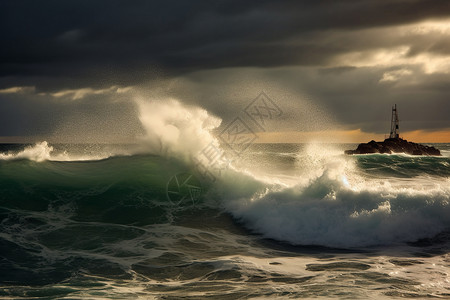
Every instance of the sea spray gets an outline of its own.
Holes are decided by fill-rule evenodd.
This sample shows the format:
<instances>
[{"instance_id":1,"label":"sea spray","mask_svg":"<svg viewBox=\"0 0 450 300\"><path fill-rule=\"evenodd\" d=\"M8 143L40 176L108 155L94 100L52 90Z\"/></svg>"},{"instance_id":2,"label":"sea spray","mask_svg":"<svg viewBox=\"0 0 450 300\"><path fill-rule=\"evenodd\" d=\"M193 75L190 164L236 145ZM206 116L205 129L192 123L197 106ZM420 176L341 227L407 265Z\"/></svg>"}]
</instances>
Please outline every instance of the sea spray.
<instances>
[{"instance_id":1,"label":"sea spray","mask_svg":"<svg viewBox=\"0 0 450 300\"><path fill-rule=\"evenodd\" d=\"M146 101L142 99L137 99L137 104L139 108L139 118L146 133L142 138L143 143L151 153L190 160L209 144L212 143L218 147L218 141L211 132L220 125L221 121L220 119L211 115L205 110L199 107L192 106L188 106L174 99L151 99Z\"/></svg>"},{"instance_id":2,"label":"sea spray","mask_svg":"<svg viewBox=\"0 0 450 300\"><path fill-rule=\"evenodd\" d=\"M49 160L51 157L51 152L53 151L53 147L49 146L47 142L43 141L36 144L32 146L25 147L25 149L17 153L12 152L6 153L0 153L0 160L26 159L33 160L39 162L41 162L45 160Z\"/></svg>"},{"instance_id":3,"label":"sea spray","mask_svg":"<svg viewBox=\"0 0 450 300\"><path fill-rule=\"evenodd\" d=\"M25 145L19 150L10 150L0 154L0 160L29 160L37 162L52 161L66 162L73 161L92 161L105 159L114 156L130 155L130 151L126 150L127 146L119 146L117 145L100 147L92 147L91 145L79 144L56 144L50 145L46 140L35 144ZM95 150L90 149L95 148Z\"/></svg>"},{"instance_id":4,"label":"sea spray","mask_svg":"<svg viewBox=\"0 0 450 300\"><path fill-rule=\"evenodd\" d=\"M267 186L264 192L255 192L254 197L240 198L224 197L224 206L247 227L264 236L298 245L323 245L335 247L352 247L384 245L417 240L421 238L432 236L450 227L450 191L447 178L439 177L434 179L434 185L420 185L421 178L403 181L396 178L375 178L365 177L353 159L329 150L321 151L315 146L309 145L297 155L298 167L302 171L297 185L281 188L277 186ZM421 170L420 158L416 158L417 169ZM389 161L385 162L389 166Z\"/></svg>"}]
</instances>

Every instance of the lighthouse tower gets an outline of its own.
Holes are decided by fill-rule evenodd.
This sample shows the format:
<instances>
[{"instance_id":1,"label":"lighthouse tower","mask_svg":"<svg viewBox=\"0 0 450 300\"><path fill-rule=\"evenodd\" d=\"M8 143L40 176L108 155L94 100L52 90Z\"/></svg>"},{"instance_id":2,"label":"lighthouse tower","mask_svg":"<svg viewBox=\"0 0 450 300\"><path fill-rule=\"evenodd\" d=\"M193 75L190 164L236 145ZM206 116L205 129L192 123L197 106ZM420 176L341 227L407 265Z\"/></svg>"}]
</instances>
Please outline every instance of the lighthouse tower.
<instances>
[{"instance_id":1,"label":"lighthouse tower","mask_svg":"<svg viewBox=\"0 0 450 300\"><path fill-rule=\"evenodd\" d=\"M392 107L391 126L390 134L389 138L399 138L399 122L397 109L396 104Z\"/></svg>"}]
</instances>

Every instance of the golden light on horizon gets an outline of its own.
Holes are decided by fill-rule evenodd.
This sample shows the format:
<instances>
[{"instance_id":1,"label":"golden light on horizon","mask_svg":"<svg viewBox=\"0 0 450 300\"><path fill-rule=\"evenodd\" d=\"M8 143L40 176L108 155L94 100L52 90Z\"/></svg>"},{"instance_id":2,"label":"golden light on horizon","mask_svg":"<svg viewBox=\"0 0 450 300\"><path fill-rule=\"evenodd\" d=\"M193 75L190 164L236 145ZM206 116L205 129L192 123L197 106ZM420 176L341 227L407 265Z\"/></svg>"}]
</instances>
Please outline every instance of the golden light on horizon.
<instances>
[{"instance_id":1,"label":"golden light on horizon","mask_svg":"<svg viewBox=\"0 0 450 300\"><path fill-rule=\"evenodd\" d=\"M387 134L383 134L364 132L359 129L354 130L335 130L321 131L301 132L297 131L279 132L257 132L258 138L255 143L299 143L318 142L341 143L358 143L367 142L371 140L381 141L387 138ZM447 130L431 131L418 130L405 132L400 134L401 137L410 141L420 143L450 143L450 129Z\"/></svg>"}]
</instances>

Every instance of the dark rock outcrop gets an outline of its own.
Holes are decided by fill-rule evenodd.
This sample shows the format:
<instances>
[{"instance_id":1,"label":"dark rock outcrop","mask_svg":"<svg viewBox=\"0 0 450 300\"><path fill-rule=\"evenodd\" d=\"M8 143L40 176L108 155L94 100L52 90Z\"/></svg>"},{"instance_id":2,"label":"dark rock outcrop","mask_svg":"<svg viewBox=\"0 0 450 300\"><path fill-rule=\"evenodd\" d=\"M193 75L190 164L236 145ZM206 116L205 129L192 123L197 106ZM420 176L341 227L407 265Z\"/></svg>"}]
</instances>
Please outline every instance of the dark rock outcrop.
<instances>
[{"instance_id":1,"label":"dark rock outcrop","mask_svg":"<svg viewBox=\"0 0 450 300\"><path fill-rule=\"evenodd\" d=\"M386 153L388 154L395 153L404 153L412 155L422 155L437 156L441 156L440 150L439 150L434 147L427 146L415 143L399 138L389 138L381 142L376 142L373 140L367 143L363 143L359 144L356 150L346 150L345 153L349 155L356 154Z\"/></svg>"}]
</instances>

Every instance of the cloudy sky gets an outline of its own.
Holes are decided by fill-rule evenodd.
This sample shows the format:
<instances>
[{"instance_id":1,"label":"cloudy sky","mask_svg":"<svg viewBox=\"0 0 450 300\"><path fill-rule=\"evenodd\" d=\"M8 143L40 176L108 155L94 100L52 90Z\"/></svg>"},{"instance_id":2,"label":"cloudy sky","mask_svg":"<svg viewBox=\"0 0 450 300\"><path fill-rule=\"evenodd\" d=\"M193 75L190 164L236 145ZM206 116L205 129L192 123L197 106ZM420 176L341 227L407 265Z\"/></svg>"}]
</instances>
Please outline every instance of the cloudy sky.
<instances>
[{"instance_id":1,"label":"cloudy sky","mask_svg":"<svg viewBox=\"0 0 450 300\"><path fill-rule=\"evenodd\" d=\"M150 101L174 98L187 105L199 106L222 119L225 125L239 115L263 91L283 113L268 124L261 135L261 141L301 142L313 136L320 136L325 140L338 137L342 141L358 142L373 138L383 138L389 129L390 109L395 102L399 107L401 135L411 140L434 142L450 142L450 0L388 0L298 1L291 0L253 1L198 1L166 0L162 1L4 0L0 2L0 28L2 44L0 48L0 142L40 140L103 141L129 141L142 132L135 99Z\"/></svg>"}]
</instances>

